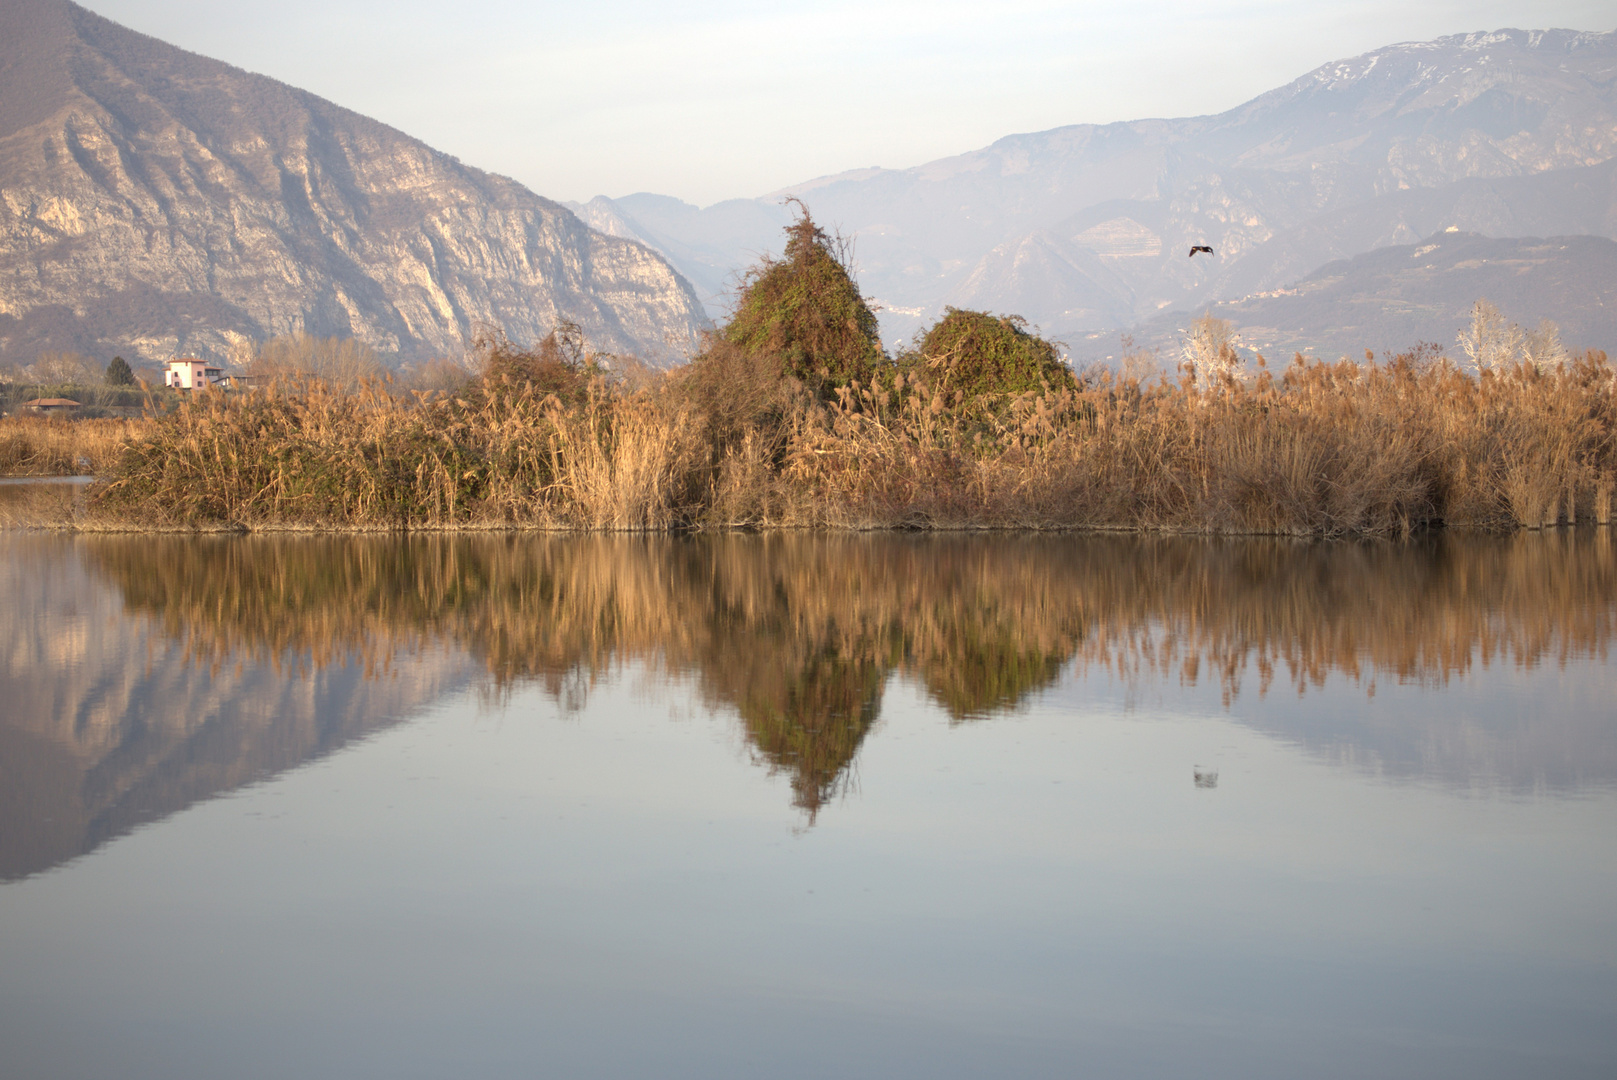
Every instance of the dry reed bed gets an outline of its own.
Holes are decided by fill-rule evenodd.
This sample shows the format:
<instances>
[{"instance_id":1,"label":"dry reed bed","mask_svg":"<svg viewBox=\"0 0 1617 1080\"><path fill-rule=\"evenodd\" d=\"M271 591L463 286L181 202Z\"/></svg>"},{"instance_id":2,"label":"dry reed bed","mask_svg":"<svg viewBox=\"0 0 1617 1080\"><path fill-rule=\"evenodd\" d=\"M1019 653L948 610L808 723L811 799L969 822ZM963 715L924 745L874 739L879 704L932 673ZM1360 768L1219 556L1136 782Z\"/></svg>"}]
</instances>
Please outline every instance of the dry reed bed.
<instances>
[{"instance_id":1,"label":"dry reed bed","mask_svg":"<svg viewBox=\"0 0 1617 1080\"><path fill-rule=\"evenodd\" d=\"M1110 672L1130 686L1155 680L1213 681L1230 698L1253 676L1262 694L1277 680L1299 692L1335 674L1358 680L1443 682L1481 664L1555 665L1575 656L1605 656L1617 627L1617 540L1606 530L1540 535L1439 537L1404 545L1022 535L996 538L785 533L667 538L621 536L408 538L90 538L85 549L134 610L147 612L205 663L219 665L242 655L318 665L360 654L373 670L387 670L400 656L447 643L466 649L486 664L492 692L535 682L562 701L578 703L596 680L626 662L645 662L693 681L704 701L736 712L760 762L789 774L797 803L812 813L846 783L847 768L878 716L889 675L910 677L958 722L1013 708L1056 680L1065 665Z\"/></svg>"},{"instance_id":2,"label":"dry reed bed","mask_svg":"<svg viewBox=\"0 0 1617 1080\"><path fill-rule=\"evenodd\" d=\"M126 442L142 430L145 422L140 420L108 419L71 420L43 417L0 417L0 477L41 477L104 474L113 466Z\"/></svg>"},{"instance_id":3,"label":"dry reed bed","mask_svg":"<svg viewBox=\"0 0 1617 1080\"><path fill-rule=\"evenodd\" d=\"M1408 356L1390 364L1295 364L1283 374L1205 388L1101 381L1076 390L1021 396L1006 404L946 402L922 385L847 393L827 433L795 458L792 468L817 494L822 520L833 524L1001 525L1349 536L1401 535L1433 522L1490 527L1533 526L1564 520L1609 520L1616 466L1617 384L1603 354L1592 354L1577 364L1546 374L1527 368L1472 377L1443 362L1423 364Z\"/></svg>"},{"instance_id":4,"label":"dry reed bed","mask_svg":"<svg viewBox=\"0 0 1617 1080\"><path fill-rule=\"evenodd\" d=\"M1609 519L1617 464L1617 383L1603 353L1561 368L1467 375L1446 363L1296 364L1279 376L1207 387L1094 379L1073 388L970 400L932 390L924 370L871 386L854 385L823 404L757 379L704 388L702 362L632 388L594 376L563 396L505 378L476 384L461 395L395 396L376 384L350 395L316 385L295 393L206 394L149 423L116 460L94 501L101 524L180 528L452 529L487 528L646 530L715 527L1083 528L1340 536L1397 536L1436 522L1494 528ZM760 397L755 409L715 400L739 392Z\"/></svg>"}]
</instances>

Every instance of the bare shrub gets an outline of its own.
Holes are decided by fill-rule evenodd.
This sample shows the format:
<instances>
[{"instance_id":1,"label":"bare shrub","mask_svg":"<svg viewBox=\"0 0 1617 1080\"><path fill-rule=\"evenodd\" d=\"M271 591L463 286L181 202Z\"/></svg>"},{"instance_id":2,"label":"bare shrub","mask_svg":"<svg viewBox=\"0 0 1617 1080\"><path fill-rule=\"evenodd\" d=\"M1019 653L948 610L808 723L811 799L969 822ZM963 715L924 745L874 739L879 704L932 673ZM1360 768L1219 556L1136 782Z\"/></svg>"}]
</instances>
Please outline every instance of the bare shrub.
<instances>
[{"instance_id":1,"label":"bare shrub","mask_svg":"<svg viewBox=\"0 0 1617 1080\"><path fill-rule=\"evenodd\" d=\"M1540 370L1565 364L1571 360L1571 355L1561 342L1557 324L1546 318L1541 319L1536 329L1524 335L1521 347L1522 360Z\"/></svg>"},{"instance_id":2,"label":"bare shrub","mask_svg":"<svg viewBox=\"0 0 1617 1080\"><path fill-rule=\"evenodd\" d=\"M552 394L569 401L579 400L586 390L591 376L602 374L601 357L591 351L582 329L570 320L561 320L544 339L531 348L522 348L513 344L497 329L481 329L473 341L482 392L493 392L500 386L526 387L542 396Z\"/></svg>"},{"instance_id":3,"label":"bare shrub","mask_svg":"<svg viewBox=\"0 0 1617 1080\"><path fill-rule=\"evenodd\" d=\"M1160 356L1157 349L1137 346L1132 335L1124 334L1121 337L1121 357L1119 367L1119 375L1122 380L1139 382L1163 373Z\"/></svg>"},{"instance_id":4,"label":"bare shrub","mask_svg":"<svg viewBox=\"0 0 1617 1080\"><path fill-rule=\"evenodd\" d=\"M453 359L440 357L409 366L402 371L402 383L409 389L440 393L451 393L459 391L475 378L475 373L465 365Z\"/></svg>"}]
</instances>

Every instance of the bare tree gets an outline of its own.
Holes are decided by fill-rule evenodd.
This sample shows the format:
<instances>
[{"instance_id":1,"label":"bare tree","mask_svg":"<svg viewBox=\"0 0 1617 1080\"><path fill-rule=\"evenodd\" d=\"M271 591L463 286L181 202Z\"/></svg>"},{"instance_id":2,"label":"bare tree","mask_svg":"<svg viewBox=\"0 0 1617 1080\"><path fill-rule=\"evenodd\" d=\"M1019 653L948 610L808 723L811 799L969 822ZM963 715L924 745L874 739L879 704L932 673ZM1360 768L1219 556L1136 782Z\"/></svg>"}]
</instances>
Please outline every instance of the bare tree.
<instances>
[{"instance_id":1,"label":"bare tree","mask_svg":"<svg viewBox=\"0 0 1617 1080\"><path fill-rule=\"evenodd\" d=\"M1458 336L1457 343L1468 359L1480 370L1501 370L1516 362L1523 350L1524 336L1519 327L1506 321L1497 307L1487 299L1479 299L1473 306L1470 326Z\"/></svg>"},{"instance_id":2,"label":"bare tree","mask_svg":"<svg viewBox=\"0 0 1617 1080\"><path fill-rule=\"evenodd\" d=\"M1523 359L1541 372L1565 364L1570 358L1570 354L1560 340L1558 324L1546 318L1541 319L1536 329L1526 334L1522 346Z\"/></svg>"},{"instance_id":3,"label":"bare tree","mask_svg":"<svg viewBox=\"0 0 1617 1080\"><path fill-rule=\"evenodd\" d=\"M251 375L290 380L318 379L333 387L351 391L357 389L363 380L383 377L385 369L376 353L367 345L353 338L318 338L305 333L276 337L262 345L248 367Z\"/></svg>"},{"instance_id":4,"label":"bare tree","mask_svg":"<svg viewBox=\"0 0 1617 1080\"><path fill-rule=\"evenodd\" d=\"M1236 349L1239 339L1233 324L1229 321L1213 316L1210 310L1193 322L1185 337L1182 349L1183 360L1190 366L1198 384L1205 388L1214 386L1224 378L1236 375L1240 366L1240 359Z\"/></svg>"},{"instance_id":5,"label":"bare tree","mask_svg":"<svg viewBox=\"0 0 1617 1080\"><path fill-rule=\"evenodd\" d=\"M100 381L100 374L88 359L78 354L65 352L46 352L40 354L28 370L28 375L34 382L44 385L61 385L68 384L85 385Z\"/></svg>"},{"instance_id":6,"label":"bare tree","mask_svg":"<svg viewBox=\"0 0 1617 1080\"><path fill-rule=\"evenodd\" d=\"M1137 345L1132 335L1124 333L1121 338L1122 349L1119 370L1120 376L1126 380L1130 379L1142 382L1152 375L1161 374L1162 368L1158 350Z\"/></svg>"}]
</instances>

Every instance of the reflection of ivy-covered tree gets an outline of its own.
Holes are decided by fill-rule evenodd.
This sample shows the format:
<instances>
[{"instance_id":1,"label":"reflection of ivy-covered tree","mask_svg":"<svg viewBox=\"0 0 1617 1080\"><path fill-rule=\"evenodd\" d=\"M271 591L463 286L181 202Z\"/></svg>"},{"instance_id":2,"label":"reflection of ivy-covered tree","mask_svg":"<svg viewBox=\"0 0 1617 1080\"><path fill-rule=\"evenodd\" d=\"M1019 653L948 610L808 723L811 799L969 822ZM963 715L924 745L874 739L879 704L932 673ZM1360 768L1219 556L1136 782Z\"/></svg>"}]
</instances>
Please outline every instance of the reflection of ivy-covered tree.
<instances>
[{"instance_id":1,"label":"reflection of ivy-covered tree","mask_svg":"<svg viewBox=\"0 0 1617 1080\"><path fill-rule=\"evenodd\" d=\"M800 667L785 673L775 685L751 685L738 706L749 739L770 766L790 774L795 804L813 816L837 794L862 743L878 717L887 666L871 656L849 657L827 650L808 658Z\"/></svg>"},{"instance_id":2,"label":"reflection of ivy-covered tree","mask_svg":"<svg viewBox=\"0 0 1617 1080\"><path fill-rule=\"evenodd\" d=\"M1021 642L1008 626L961 625L955 628L934 652L918 659L919 674L931 697L956 721L981 719L1021 704L1028 696L1053 684L1065 662L1073 655L1073 648L1047 649Z\"/></svg>"}]
</instances>

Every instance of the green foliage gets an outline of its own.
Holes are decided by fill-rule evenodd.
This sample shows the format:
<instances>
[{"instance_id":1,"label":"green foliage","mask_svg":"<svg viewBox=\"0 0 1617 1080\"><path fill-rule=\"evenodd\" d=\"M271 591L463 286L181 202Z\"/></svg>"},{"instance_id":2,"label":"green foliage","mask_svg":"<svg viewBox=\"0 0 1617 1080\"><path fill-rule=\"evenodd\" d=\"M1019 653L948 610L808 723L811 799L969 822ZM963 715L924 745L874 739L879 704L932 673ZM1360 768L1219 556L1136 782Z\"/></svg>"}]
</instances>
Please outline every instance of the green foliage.
<instances>
[{"instance_id":1,"label":"green foliage","mask_svg":"<svg viewBox=\"0 0 1617 1080\"><path fill-rule=\"evenodd\" d=\"M875 315L864 301L848 269L845 253L811 218L799 202L800 219L786 229L788 239L782 260L766 259L746 276L735 315L723 331L723 339L747 352L777 357L783 373L796 377L824 397L856 380L868 383L886 363Z\"/></svg>"},{"instance_id":2,"label":"green foliage","mask_svg":"<svg viewBox=\"0 0 1617 1080\"><path fill-rule=\"evenodd\" d=\"M984 394L1018 394L1048 388L1061 389L1074 385L1070 370L1061 360L1054 345L1027 331L1025 320L1017 316L996 317L988 313L950 308L943 319L930 329L921 343L921 358L932 371L931 380L937 390L958 393L969 399Z\"/></svg>"},{"instance_id":3,"label":"green foliage","mask_svg":"<svg viewBox=\"0 0 1617 1080\"><path fill-rule=\"evenodd\" d=\"M115 356L106 369L105 380L108 385L115 386L135 386L135 378L132 370L126 360L120 356Z\"/></svg>"}]
</instances>

